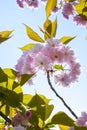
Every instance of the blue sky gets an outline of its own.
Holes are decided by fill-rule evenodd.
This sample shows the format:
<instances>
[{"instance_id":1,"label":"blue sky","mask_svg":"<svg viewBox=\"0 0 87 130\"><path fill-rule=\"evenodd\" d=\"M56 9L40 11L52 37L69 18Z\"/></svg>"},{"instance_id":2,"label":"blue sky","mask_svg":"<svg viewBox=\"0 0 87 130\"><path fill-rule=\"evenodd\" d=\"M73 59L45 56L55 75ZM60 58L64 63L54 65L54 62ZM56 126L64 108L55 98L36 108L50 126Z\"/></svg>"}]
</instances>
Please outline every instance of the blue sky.
<instances>
[{"instance_id":1,"label":"blue sky","mask_svg":"<svg viewBox=\"0 0 87 130\"><path fill-rule=\"evenodd\" d=\"M14 67L22 53L19 49L19 47L21 47L28 43L29 43L33 42L27 37L23 23L27 24L29 26L42 36L44 35L39 31L38 25L42 27L45 20L45 16L44 7L46 6L42 5L38 10L32 10L28 8L22 9L19 8L16 3L16 0L7 0L9 1L3 0L0 4L0 31L7 30L13 30L14 28L13 36L12 38L5 42L0 45L0 67L5 68L13 68L14 70ZM76 26L76 24L72 20L67 20L63 18L61 14L57 14L58 25L56 38L60 38L63 36L69 35L72 36L76 36L76 38L69 43L69 46L71 46L80 62L80 63L82 67L82 73L79 78L77 83L72 86L69 88L65 88L58 86L54 86L57 92L64 98L67 103L73 110L77 115L78 116L80 116L81 111L87 111L87 105L86 101L87 97L87 52L87 41L85 38L87 35L87 31L85 27L81 26ZM53 99L52 102L55 106L54 113L55 113L61 110L62 111L64 111L71 116L72 116L68 110L66 109L62 103L55 95L50 89L48 85L46 77L42 76L44 75L40 73L35 81L35 85L34 85L31 87L27 86L29 85L23 87L24 89L24 93L29 93L27 92L34 94L35 92L40 93L45 95L49 98ZM52 19L56 18L55 17L53 14Z\"/></svg>"}]
</instances>

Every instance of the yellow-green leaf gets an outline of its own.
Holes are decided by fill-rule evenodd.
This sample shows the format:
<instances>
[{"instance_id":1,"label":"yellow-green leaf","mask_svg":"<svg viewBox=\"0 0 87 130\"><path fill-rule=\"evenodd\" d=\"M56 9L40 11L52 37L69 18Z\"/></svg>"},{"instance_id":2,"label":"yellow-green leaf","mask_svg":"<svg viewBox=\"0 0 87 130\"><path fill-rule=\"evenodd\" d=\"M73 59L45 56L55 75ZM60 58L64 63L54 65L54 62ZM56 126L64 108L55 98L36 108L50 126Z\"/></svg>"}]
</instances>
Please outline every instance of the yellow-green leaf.
<instances>
[{"instance_id":1,"label":"yellow-green leaf","mask_svg":"<svg viewBox=\"0 0 87 130\"><path fill-rule=\"evenodd\" d=\"M9 39L10 37L9 38L10 34L14 31L13 30L9 31L10 30L8 30L0 32L0 43L1 43Z\"/></svg>"},{"instance_id":2,"label":"yellow-green leaf","mask_svg":"<svg viewBox=\"0 0 87 130\"><path fill-rule=\"evenodd\" d=\"M57 28L57 18L52 22L52 26L51 37L55 37Z\"/></svg>"},{"instance_id":3,"label":"yellow-green leaf","mask_svg":"<svg viewBox=\"0 0 87 130\"><path fill-rule=\"evenodd\" d=\"M5 82L6 82L8 78L6 74L4 72L2 68L0 68L0 83Z\"/></svg>"},{"instance_id":4,"label":"yellow-green leaf","mask_svg":"<svg viewBox=\"0 0 87 130\"><path fill-rule=\"evenodd\" d=\"M51 15L51 11L56 7L57 1L58 0L47 0L46 8L45 9L47 18L48 17Z\"/></svg>"},{"instance_id":5,"label":"yellow-green leaf","mask_svg":"<svg viewBox=\"0 0 87 130\"><path fill-rule=\"evenodd\" d=\"M26 105L29 103L33 96L30 94L23 94L23 104L27 104Z\"/></svg>"},{"instance_id":6,"label":"yellow-green leaf","mask_svg":"<svg viewBox=\"0 0 87 130\"><path fill-rule=\"evenodd\" d=\"M29 26L25 25L26 26L26 30L28 37L32 39L33 40L40 42L42 42L43 44L44 41L36 32L32 30Z\"/></svg>"},{"instance_id":7,"label":"yellow-green leaf","mask_svg":"<svg viewBox=\"0 0 87 130\"><path fill-rule=\"evenodd\" d=\"M46 30L48 26L52 23L50 19L49 21L48 17L44 23L43 28L44 26L44 30Z\"/></svg>"},{"instance_id":8,"label":"yellow-green leaf","mask_svg":"<svg viewBox=\"0 0 87 130\"><path fill-rule=\"evenodd\" d=\"M31 78L33 78L31 77L35 74L24 74L20 76L18 80L18 83L22 86Z\"/></svg>"},{"instance_id":9,"label":"yellow-green leaf","mask_svg":"<svg viewBox=\"0 0 87 130\"><path fill-rule=\"evenodd\" d=\"M82 14L86 16L87 16L87 11L85 11L85 10L87 6L87 2L84 1L86 0L80 0L80 2L79 3L75 5L75 10L78 14Z\"/></svg>"},{"instance_id":10,"label":"yellow-green leaf","mask_svg":"<svg viewBox=\"0 0 87 130\"><path fill-rule=\"evenodd\" d=\"M4 128L5 124L3 123L4 124L0 123L0 130L2 130Z\"/></svg>"},{"instance_id":11,"label":"yellow-green leaf","mask_svg":"<svg viewBox=\"0 0 87 130\"><path fill-rule=\"evenodd\" d=\"M60 70L64 70L63 66L60 64L55 64L54 67L55 69Z\"/></svg>"},{"instance_id":12,"label":"yellow-green leaf","mask_svg":"<svg viewBox=\"0 0 87 130\"><path fill-rule=\"evenodd\" d=\"M58 125L60 129L61 130L69 130L70 126L62 125Z\"/></svg>"},{"instance_id":13,"label":"yellow-green leaf","mask_svg":"<svg viewBox=\"0 0 87 130\"><path fill-rule=\"evenodd\" d=\"M67 44L76 37L68 36L64 36L60 39L63 44Z\"/></svg>"},{"instance_id":14,"label":"yellow-green leaf","mask_svg":"<svg viewBox=\"0 0 87 130\"><path fill-rule=\"evenodd\" d=\"M52 117L51 123L61 125L69 126L73 126L74 124L74 120L65 113L60 111L61 112L59 112Z\"/></svg>"},{"instance_id":15,"label":"yellow-green leaf","mask_svg":"<svg viewBox=\"0 0 87 130\"><path fill-rule=\"evenodd\" d=\"M45 40L49 38L51 38L52 27L52 23L51 20L47 19L46 18L46 22L45 20L43 27L44 25L44 29L45 31L44 36Z\"/></svg>"},{"instance_id":16,"label":"yellow-green leaf","mask_svg":"<svg viewBox=\"0 0 87 130\"><path fill-rule=\"evenodd\" d=\"M35 44L31 43L30 43L28 44L27 44L19 49L23 50L21 51L27 50L25 51L29 51L32 47L33 49Z\"/></svg>"},{"instance_id":17,"label":"yellow-green leaf","mask_svg":"<svg viewBox=\"0 0 87 130\"><path fill-rule=\"evenodd\" d=\"M15 79L18 73L18 72L15 71L15 70L8 68L4 68L3 71L6 75L7 74L8 77L12 79Z\"/></svg>"}]
</instances>

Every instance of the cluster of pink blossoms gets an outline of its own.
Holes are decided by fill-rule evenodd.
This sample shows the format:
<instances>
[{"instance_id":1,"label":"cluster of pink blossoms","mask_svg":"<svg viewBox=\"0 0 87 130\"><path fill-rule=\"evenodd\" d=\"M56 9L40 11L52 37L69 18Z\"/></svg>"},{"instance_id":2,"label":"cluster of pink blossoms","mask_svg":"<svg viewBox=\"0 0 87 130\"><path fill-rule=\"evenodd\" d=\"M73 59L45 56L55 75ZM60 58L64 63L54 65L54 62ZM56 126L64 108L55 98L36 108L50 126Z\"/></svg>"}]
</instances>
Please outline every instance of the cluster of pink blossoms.
<instances>
[{"instance_id":1,"label":"cluster of pink blossoms","mask_svg":"<svg viewBox=\"0 0 87 130\"><path fill-rule=\"evenodd\" d=\"M77 2L65 2L63 5L62 13L65 18L68 19L69 19L70 15L71 16L73 17L73 21L76 22L77 25L82 25L86 26L87 24L87 20L83 19L80 15L77 14L74 8L75 5L79 3L79 0L75 1Z\"/></svg>"},{"instance_id":2,"label":"cluster of pink blossoms","mask_svg":"<svg viewBox=\"0 0 87 130\"><path fill-rule=\"evenodd\" d=\"M48 0L17 0L17 4L18 4L20 8L24 8L27 4L28 7L36 9L39 8L40 4L43 3L45 4L47 1ZM58 7L56 7L51 11L55 13L58 12Z\"/></svg>"},{"instance_id":3,"label":"cluster of pink blossoms","mask_svg":"<svg viewBox=\"0 0 87 130\"><path fill-rule=\"evenodd\" d=\"M76 58L74 54L74 52L69 46L62 44L60 40L59 39L49 38L43 45L41 44L35 44L34 48L32 48L28 51L24 51L23 54L18 61L18 62L15 67L18 72L19 72L19 76L23 74L35 74L40 70L44 71L46 74L46 72L50 72L50 73L54 79L54 80L56 84L64 86L64 87L69 86L71 85L69 84L75 83L76 80L77 82L78 76L79 76L81 72L81 68L79 63ZM62 66L62 69L56 69L55 65L56 66ZM29 83L32 83L32 79L33 79L32 77L29 81Z\"/></svg>"},{"instance_id":4,"label":"cluster of pink blossoms","mask_svg":"<svg viewBox=\"0 0 87 130\"><path fill-rule=\"evenodd\" d=\"M27 130L22 126L28 126L29 128L30 124L28 124L28 120L30 119L31 115L32 115L30 110L27 110L24 115L24 116L20 114L20 112L17 113L12 119L12 125L14 126L13 130Z\"/></svg>"},{"instance_id":5,"label":"cluster of pink blossoms","mask_svg":"<svg viewBox=\"0 0 87 130\"><path fill-rule=\"evenodd\" d=\"M17 0L17 4L18 4L20 8L24 8L26 5L32 8L33 7L34 8L38 8L40 4L40 2L46 2L48 0L40 0L42 1L36 0Z\"/></svg>"},{"instance_id":6,"label":"cluster of pink blossoms","mask_svg":"<svg viewBox=\"0 0 87 130\"><path fill-rule=\"evenodd\" d=\"M52 11L52 13L55 13L62 9L62 13L64 17L64 18L69 19L70 15L71 16L73 17L73 21L78 25L82 25L86 26L87 24L87 20L86 20L80 16L80 15L76 13L74 6L79 3L79 0L78 0L71 2L66 2L63 0L59 0L57 3L57 4ZM40 4L40 3L44 2L45 3L48 1L46 0L17 0L17 4L18 4L20 8L24 8L27 4L28 7L34 8L38 8Z\"/></svg>"},{"instance_id":7,"label":"cluster of pink blossoms","mask_svg":"<svg viewBox=\"0 0 87 130\"><path fill-rule=\"evenodd\" d=\"M82 112L80 117L77 118L76 122L78 126L82 126L87 127L87 113L86 112ZM73 126L68 130L74 130L74 126Z\"/></svg>"}]
</instances>

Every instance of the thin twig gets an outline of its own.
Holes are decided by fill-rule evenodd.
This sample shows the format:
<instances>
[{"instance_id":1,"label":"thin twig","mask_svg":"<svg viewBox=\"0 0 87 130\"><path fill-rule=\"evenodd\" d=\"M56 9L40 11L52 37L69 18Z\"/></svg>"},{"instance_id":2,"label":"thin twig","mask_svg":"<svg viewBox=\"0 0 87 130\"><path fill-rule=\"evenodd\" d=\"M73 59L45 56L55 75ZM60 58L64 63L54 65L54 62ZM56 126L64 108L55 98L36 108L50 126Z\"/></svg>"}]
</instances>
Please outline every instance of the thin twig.
<instances>
[{"instance_id":1,"label":"thin twig","mask_svg":"<svg viewBox=\"0 0 87 130\"><path fill-rule=\"evenodd\" d=\"M64 106L68 109L73 116L77 119L77 116L76 115L72 110L67 104L64 100L56 91L53 87L51 81L50 80L50 76L48 71L47 74L48 83L51 89L59 99L63 102Z\"/></svg>"},{"instance_id":2,"label":"thin twig","mask_svg":"<svg viewBox=\"0 0 87 130\"><path fill-rule=\"evenodd\" d=\"M11 120L3 113L0 111L0 115L4 120L10 124L11 124Z\"/></svg>"}]
</instances>

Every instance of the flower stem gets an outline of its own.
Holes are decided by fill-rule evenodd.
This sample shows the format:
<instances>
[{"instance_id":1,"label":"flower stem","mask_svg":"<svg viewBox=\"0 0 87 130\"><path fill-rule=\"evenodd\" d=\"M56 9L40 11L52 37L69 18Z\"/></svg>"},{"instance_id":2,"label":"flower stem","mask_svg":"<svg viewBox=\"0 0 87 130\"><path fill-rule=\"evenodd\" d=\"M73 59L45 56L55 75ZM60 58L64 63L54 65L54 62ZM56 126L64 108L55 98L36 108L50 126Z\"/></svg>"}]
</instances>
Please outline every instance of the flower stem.
<instances>
[{"instance_id":1,"label":"flower stem","mask_svg":"<svg viewBox=\"0 0 87 130\"><path fill-rule=\"evenodd\" d=\"M73 111L67 104L64 100L56 91L53 87L51 81L50 80L50 76L48 71L47 73L47 77L48 83L51 89L55 94L62 102L64 105L70 112L75 118L76 120L77 118L77 117L75 113Z\"/></svg>"}]
</instances>

